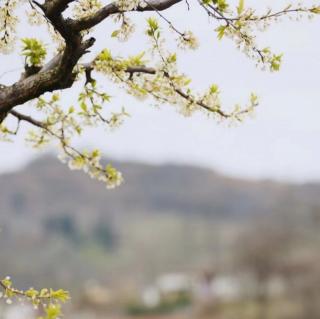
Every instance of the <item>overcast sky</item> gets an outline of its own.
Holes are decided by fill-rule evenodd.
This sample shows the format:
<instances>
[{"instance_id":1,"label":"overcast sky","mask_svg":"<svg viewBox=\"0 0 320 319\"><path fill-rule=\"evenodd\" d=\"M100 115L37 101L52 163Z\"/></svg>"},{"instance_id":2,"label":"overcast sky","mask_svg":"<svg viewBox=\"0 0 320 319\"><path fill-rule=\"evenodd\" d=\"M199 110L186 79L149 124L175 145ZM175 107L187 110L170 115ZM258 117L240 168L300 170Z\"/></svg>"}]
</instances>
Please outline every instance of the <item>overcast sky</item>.
<instances>
[{"instance_id":1,"label":"overcast sky","mask_svg":"<svg viewBox=\"0 0 320 319\"><path fill-rule=\"evenodd\" d=\"M283 21L261 35L260 42L262 46L270 46L275 51L284 53L284 61L281 72L271 74L257 69L252 61L235 49L234 43L227 39L219 43L213 30L215 26L199 11L187 12L183 3L166 12L166 17L176 21L176 25L182 29L192 29L199 37L201 46L197 52L180 53L180 68L193 78L193 87L199 90L204 89L211 83L218 83L222 93L223 105L232 105L238 102L245 102L251 91L257 92L261 101L254 118L231 127L200 114L187 118L180 116L172 106L152 107L149 102L141 102L128 97L116 90L110 92L118 98L113 99L114 111L124 105L131 114L122 127L113 132L92 130L83 140L83 146L100 146L108 157L126 160L138 160L156 163L171 162L186 163L205 166L233 175L254 178L270 178L302 182L320 180L320 138L320 110L319 106L320 96L319 82L320 66L320 45L319 41L320 17L311 21L304 19L300 22ZM13 144L0 142L0 172L19 168L38 153L27 147L22 138L17 138ZM98 42L97 49L107 46L124 55L141 51L145 45L144 36L135 37L126 44L118 44L108 36L115 27L106 23L97 29ZM21 64L21 59L16 56L1 56L0 74ZM268 4L280 7L288 1L259 1L260 9ZM64 97L64 103L75 103L73 94ZM15 76L13 72L4 76L0 81L10 81ZM137 30L141 30L146 20L139 18ZM256 6L258 1L246 1ZM24 32L29 29L24 27ZM192 4L194 0L188 0Z\"/></svg>"}]
</instances>

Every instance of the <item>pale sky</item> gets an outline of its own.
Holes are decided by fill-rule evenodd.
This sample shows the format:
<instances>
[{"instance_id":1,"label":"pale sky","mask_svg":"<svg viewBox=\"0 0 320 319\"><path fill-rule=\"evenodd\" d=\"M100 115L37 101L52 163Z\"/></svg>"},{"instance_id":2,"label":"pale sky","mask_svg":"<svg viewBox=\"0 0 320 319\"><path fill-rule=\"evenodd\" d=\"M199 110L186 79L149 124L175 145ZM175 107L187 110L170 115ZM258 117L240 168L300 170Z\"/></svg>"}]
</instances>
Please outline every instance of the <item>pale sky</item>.
<instances>
[{"instance_id":1,"label":"pale sky","mask_svg":"<svg viewBox=\"0 0 320 319\"><path fill-rule=\"evenodd\" d=\"M320 69L320 45L319 41L320 17L311 21L306 18L298 22L286 20L272 27L268 32L259 33L261 46L269 46L276 52L284 52L284 62L280 72L271 74L257 69L252 61L236 50L234 43L227 39L220 42L213 31L215 25L209 22L205 15L198 11L188 13L182 3L164 14L182 30L191 29L200 39L200 49L195 52L180 52L180 69L193 78L193 87L201 91L213 83L217 83L223 93L222 102L226 106L245 101L252 91L257 93L261 102L253 118L231 127L200 114L186 118L177 113L173 107L164 105L159 108L150 106L150 101L142 102L126 96L118 90L110 89L110 93L118 96L113 101L111 107L115 110L125 106L131 115L120 128L112 132L93 130L81 142L87 147L100 146L108 157L126 160L136 160L154 163L175 162L205 166L231 175L254 178L268 178L301 182L320 180L320 127L319 123L320 113L319 103L320 99L319 79ZM0 143L0 172L19 168L39 153L26 146L22 138L18 138L14 143ZM96 30L98 41L97 50L107 46L123 56L143 50L145 41L141 33L126 44L118 43L109 36L114 29L111 23L105 23ZM21 65L21 58L16 57L1 56L0 74ZM260 1L246 1L261 8L267 5L280 7L288 1ZM76 103L75 95L69 94L63 99L66 104ZM0 78L3 82L12 80L14 71ZM141 30L146 21L140 17L136 30ZM31 31L23 25L24 32ZM45 37L44 33L39 32L40 36ZM194 0L189 0L192 6ZM311 1L302 1L307 4Z\"/></svg>"}]
</instances>

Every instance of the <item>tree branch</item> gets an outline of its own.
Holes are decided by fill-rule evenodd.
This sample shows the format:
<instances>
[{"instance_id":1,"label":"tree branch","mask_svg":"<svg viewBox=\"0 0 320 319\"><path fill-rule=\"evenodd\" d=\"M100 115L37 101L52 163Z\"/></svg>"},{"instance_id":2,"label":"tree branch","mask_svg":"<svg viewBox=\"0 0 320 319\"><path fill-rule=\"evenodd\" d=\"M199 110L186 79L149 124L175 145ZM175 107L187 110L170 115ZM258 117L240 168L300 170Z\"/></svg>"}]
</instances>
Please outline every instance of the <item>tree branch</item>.
<instances>
[{"instance_id":1,"label":"tree branch","mask_svg":"<svg viewBox=\"0 0 320 319\"><path fill-rule=\"evenodd\" d=\"M11 110L9 113L13 116L19 121L24 121L29 123L40 128L44 128L46 127L45 123L39 121L29 116L23 114L14 110Z\"/></svg>"},{"instance_id":2,"label":"tree branch","mask_svg":"<svg viewBox=\"0 0 320 319\"><path fill-rule=\"evenodd\" d=\"M137 66L132 66L128 67L125 71L130 74L130 78L134 73L139 73L152 74L152 75L156 74L156 69L154 69L154 68L141 65ZM93 67L94 62L93 60L93 62L84 64L81 66L84 68L85 72L86 80L86 84L91 82L95 80L92 77L92 72L94 69L94 65Z\"/></svg>"},{"instance_id":3,"label":"tree branch","mask_svg":"<svg viewBox=\"0 0 320 319\"><path fill-rule=\"evenodd\" d=\"M76 0L46 0L45 4L40 6L47 14L53 16L59 14L60 14L65 10L66 10L69 4L70 3Z\"/></svg>"},{"instance_id":4,"label":"tree branch","mask_svg":"<svg viewBox=\"0 0 320 319\"><path fill-rule=\"evenodd\" d=\"M6 114L14 107L21 104L38 97L46 92L51 92L60 89L65 89L71 87L75 80L75 75L73 72L74 67L80 59L94 43L95 39L91 38L81 43L81 37L76 44L71 43L67 45L65 50L60 59L48 69L46 67L45 70L19 81L12 85L0 89L0 116Z\"/></svg>"},{"instance_id":5,"label":"tree branch","mask_svg":"<svg viewBox=\"0 0 320 319\"><path fill-rule=\"evenodd\" d=\"M129 74L138 73L155 74L156 74L156 69L150 67L142 66L131 66L126 69L126 72L131 73Z\"/></svg>"},{"instance_id":6,"label":"tree branch","mask_svg":"<svg viewBox=\"0 0 320 319\"><path fill-rule=\"evenodd\" d=\"M125 12L119 7L117 3L113 2L105 6L92 15L78 20L71 20L68 25L75 31L80 31L88 29L93 27L108 17L113 14ZM165 10L178 3L183 0L149 0L145 6L139 6L132 11L144 12L142 11L160 11Z\"/></svg>"}]
</instances>

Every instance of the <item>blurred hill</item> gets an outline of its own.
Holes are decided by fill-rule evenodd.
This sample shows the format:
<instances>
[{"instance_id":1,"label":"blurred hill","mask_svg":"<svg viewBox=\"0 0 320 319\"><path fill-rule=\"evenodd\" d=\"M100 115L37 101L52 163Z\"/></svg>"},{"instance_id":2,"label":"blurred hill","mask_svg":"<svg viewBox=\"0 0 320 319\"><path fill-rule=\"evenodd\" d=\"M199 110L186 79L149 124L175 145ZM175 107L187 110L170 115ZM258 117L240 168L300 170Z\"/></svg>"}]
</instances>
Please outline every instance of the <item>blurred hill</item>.
<instances>
[{"instance_id":1,"label":"blurred hill","mask_svg":"<svg viewBox=\"0 0 320 319\"><path fill-rule=\"evenodd\" d=\"M0 223L1 275L11 275L23 285L38 283L59 286L80 287L87 280L97 280L108 283L118 282L142 282L161 272L196 269L214 264L223 268L223 261L228 258L228 247L241 227L258 219L271 219L288 227L295 225L311 226L320 219L320 184L293 185L268 181L251 181L227 177L212 171L195 167L171 165L154 166L136 163L112 162L124 173L125 184L116 190L106 190L102 184L90 179L83 173L70 170L54 158L44 157L33 162L21 171L0 176Z\"/></svg>"},{"instance_id":2,"label":"blurred hill","mask_svg":"<svg viewBox=\"0 0 320 319\"><path fill-rule=\"evenodd\" d=\"M170 213L196 216L203 215L214 218L243 218L251 215L264 214L282 208L293 210L299 205L320 205L320 199L318 195L320 190L320 184L311 184L296 186L268 181L249 181L226 177L209 170L194 167L171 165L155 166L133 163L114 163L124 174L126 182L119 188L113 191L107 191L101 184L87 178L85 174L70 170L54 158L46 157L33 162L23 170L15 173L0 175L1 192L0 197L0 210L13 220L16 216L24 215L40 218L69 214L77 216L80 220L85 219L90 215L90 220L102 217L141 212L152 214Z\"/></svg>"}]
</instances>

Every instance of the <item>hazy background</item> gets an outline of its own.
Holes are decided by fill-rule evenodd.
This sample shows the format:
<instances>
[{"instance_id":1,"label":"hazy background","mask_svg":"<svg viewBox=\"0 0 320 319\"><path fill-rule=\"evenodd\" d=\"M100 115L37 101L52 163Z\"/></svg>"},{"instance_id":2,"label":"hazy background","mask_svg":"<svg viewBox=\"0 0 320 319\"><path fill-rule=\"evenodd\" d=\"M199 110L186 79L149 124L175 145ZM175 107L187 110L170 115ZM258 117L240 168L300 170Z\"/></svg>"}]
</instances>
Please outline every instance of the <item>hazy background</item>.
<instances>
[{"instance_id":1,"label":"hazy background","mask_svg":"<svg viewBox=\"0 0 320 319\"><path fill-rule=\"evenodd\" d=\"M182 30L191 28L198 35L201 46L197 52L179 52L181 70L193 78L193 88L204 91L211 83L218 83L223 93L223 104L227 108L238 102L244 103L253 90L259 95L261 102L254 117L231 127L200 114L185 119L167 104L156 109L150 101L142 102L126 96L117 89L101 83L113 98L109 106L114 112L125 106L131 115L120 128L113 132L91 129L78 146L83 147L101 147L107 159L124 173L125 184L111 192L81 172L71 171L53 156L54 147L38 152L27 147L21 135L11 143L0 143L0 276L11 275L16 285L21 288L46 286L70 289L73 301L65 308L66 318L98 318L223 319L318 319L320 315L319 249L320 201L319 95L320 45L318 39L320 19L310 21L306 18L299 22L285 20L259 35L261 46L271 46L275 52L284 52L284 61L280 72L271 74L260 70L240 52L230 40L218 41L214 32L215 25L189 0L194 11L187 12L185 4L178 5L164 13ZM108 21L96 29L97 45L87 60L105 46L113 49L115 55L135 54L144 49L147 42L140 36L146 23L139 15L132 17L137 20L138 35L123 45L108 36L116 27ZM24 61L17 55L1 57L0 82L11 83L19 76ZM0 302L0 319L28 319L36 317L31 308L22 313L21 307L7 306ZM261 10L268 6L283 8L287 1L246 1ZM19 33L26 36L35 31L46 42L46 33L22 24ZM77 87L62 98L65 105L75 104ZM32 109L26 105L20 110L33 113ZM173 42L169 40L169 48L174 49Z\"/></svg>"}]
</instances>

